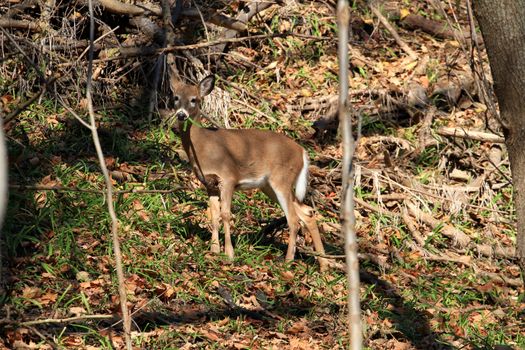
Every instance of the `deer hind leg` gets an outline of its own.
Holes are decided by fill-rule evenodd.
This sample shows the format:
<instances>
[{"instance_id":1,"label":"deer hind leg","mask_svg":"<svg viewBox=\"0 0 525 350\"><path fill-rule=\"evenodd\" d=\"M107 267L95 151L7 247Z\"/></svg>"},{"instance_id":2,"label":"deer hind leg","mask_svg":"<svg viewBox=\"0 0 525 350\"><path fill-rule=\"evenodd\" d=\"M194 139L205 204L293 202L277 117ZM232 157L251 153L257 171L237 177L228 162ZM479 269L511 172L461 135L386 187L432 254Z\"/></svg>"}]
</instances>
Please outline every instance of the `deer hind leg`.
<instances>
[{"instance_id":1,"label":"deer hind leg","mask_svg":"<svg viewBox=\"0 0 525 350\"><path fill-rule=\"evenodd\" d=\"M306 229L311 235L315 251L319 254L325 255L325 251L317 224L313 208L301 203L294 201L294 206L298 216L301 221ZM320 271L326 271L328 267L328 260L325 258L317 257L320 267Z\"/></svg>"},{"instance_id":2,"label":"deer hind leg","mask_svg":"<svg viewBox=\"0 0 525 350\"><path fill-rule=\"evenodd\" d=\"M225 237L225 253L231 261L234 259L234 252L233 247L231 241L231 233L230 229L231 221L231 203L234 190L234 184L230 182L223 182L220 187L220 215L223 222L224 233Z\"/></svg>"},{"instance_id":3,"label":"deer hind leg","mask_svg":"<svg viewBox=\"0 0 525 350\"><path fill-rule=\"evenodd\" d=\"M291 186L277 186L271 183L263 189L263 192L267 194L270 198L279 203L285 214L289 228L289 234L288 247L286 257L286 261L293 261L295 254L297 233L300 227L299 222L299 218L293 205L294 199L293 195L291 191Z\"/></svg>"}]
</instances>

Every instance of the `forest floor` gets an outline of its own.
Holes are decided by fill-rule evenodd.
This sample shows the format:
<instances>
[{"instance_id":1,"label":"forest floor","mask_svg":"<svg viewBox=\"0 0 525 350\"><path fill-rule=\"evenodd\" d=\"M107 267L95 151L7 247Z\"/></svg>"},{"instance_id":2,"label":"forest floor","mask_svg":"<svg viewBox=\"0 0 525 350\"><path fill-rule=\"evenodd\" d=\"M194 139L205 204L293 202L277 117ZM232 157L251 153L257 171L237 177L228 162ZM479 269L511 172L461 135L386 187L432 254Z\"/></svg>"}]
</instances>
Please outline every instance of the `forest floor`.
<instances>
[{"instance_id":1,"label":"forest floor","mask_svg":"<svg viewBox=\"0 0 525 350\"><path fill-rule=\"evenodd\" d=\"M472 67L489 74L485 53L469 49L473 42L440 37L392 23L405 43L417 53L417 60L410 59L365 3L355 2L352 13L350 88L357 140L354 160L356 228L359 242L363 331L365 349L525 349L525 292L517 265L512 260L516 233L509 165L506 149L497 130L486 129L495 119L489 96ZM321 273L311 250L311 239L301 235L295 262L284 262L288 232L280 209L261 193L237 193L233 199L235 261L209 252L210 236L206 210L207 196L184 159L178 135L156 123L132 116L126 108L98 106L99 130L115 189L129 306L133 317L133 342L138 349L342 349L348 346L346 278L343 267ZM91 140L91 134L50 97L45 96L6 125L10 158L11 189L8 215L4 230L4 272L8 283L0 298L0 348L33 349L107 349L124 347L110 233L110 221L102 191L104 185ZM273 6L251 21L250 35L290 31L302 34L254 40L232 44L220 65L212 68L218 78L217 92L205 109L220 125L227 121L231 127L271 129L296 139L310 153L310 188L305 202L315 207L327 254L334 256L334 265L343 266L343 238L339 230L342 147L332 122L338 85L337 37L333 2L292 1L286 6ZM469 32L464 0L451 9L446 1L390 1L390 9L443 23L457 16L463 29ZM17 99L16 93L2 87L4 108ZM216 107L219 102L227 106L227 115ZM122 103L114 90L107 97ZM483 133L458 137L473 130Z\"/></svg>"}]
</instances>

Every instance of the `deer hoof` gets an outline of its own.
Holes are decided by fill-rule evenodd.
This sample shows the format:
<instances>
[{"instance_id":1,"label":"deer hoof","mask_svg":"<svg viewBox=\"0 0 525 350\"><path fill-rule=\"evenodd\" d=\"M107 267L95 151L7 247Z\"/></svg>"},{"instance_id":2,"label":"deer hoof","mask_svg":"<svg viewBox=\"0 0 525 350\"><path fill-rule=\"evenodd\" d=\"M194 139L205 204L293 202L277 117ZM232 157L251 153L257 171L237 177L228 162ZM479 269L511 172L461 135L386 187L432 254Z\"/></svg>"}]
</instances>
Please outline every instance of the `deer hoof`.
<instances>
[{"instance_id":1,"label":"deer hoof","mask_svg":"<svg viewBox=\"0 0 525 350\"><path fill-rule=\"evenodd\" d=\"M320 272L325 272L329 270L329 262L323 258L318 258L318 260L320 268Z\"/></svg>"}]
</instances>

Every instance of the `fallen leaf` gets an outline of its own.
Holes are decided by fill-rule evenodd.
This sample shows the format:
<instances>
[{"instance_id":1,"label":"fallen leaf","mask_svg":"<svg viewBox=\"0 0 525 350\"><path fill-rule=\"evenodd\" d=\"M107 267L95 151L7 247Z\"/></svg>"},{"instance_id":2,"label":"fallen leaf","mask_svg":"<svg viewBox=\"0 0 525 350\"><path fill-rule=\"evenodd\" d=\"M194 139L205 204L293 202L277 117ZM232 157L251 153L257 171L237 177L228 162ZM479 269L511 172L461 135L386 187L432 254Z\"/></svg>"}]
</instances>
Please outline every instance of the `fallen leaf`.
<instances>
[{"instance_id":1,"label":"fallen leaf","mask_svg":"<svg viewBox=\"0 0 525 350\"><path fill-rule=\"evenodd\" d=\"M23 289L22 293L22 297L28 299L33 299L37 297L41 294L41 290L40 289L36 287L31 287L27 286Z\"/></svg>"},{"instance_id":2,"label":"fallen leaf","mask_svg":"<svg viewBox=\"0 0 525 350\"><path fill-rule=\"evenodd\" d=\"M57 293L49 292L46 293L39 298L39 302L44 305L47 305L56 302L58 295Z\"/></svg>"},{"instance_id":3,"label":"fallen leaf","mask_svg":"<svg viewBox=\"0 0 525 350\"><path fill-rule=\"evenodd\" d=\"M68 311L71 316L77 317L82 315L87 314L87 312L83 307L73 306L74 307L70 307Z\"/></svg>"}]
</instances>

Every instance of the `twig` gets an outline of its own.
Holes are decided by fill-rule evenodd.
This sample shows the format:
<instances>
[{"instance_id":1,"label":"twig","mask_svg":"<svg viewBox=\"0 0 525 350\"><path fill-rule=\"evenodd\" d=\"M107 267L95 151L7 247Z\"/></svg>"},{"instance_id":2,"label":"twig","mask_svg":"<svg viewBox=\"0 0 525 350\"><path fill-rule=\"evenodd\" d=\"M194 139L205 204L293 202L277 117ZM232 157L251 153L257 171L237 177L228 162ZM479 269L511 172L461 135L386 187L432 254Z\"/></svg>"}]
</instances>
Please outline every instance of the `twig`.
<instances>
[{"instance_id":1,"label":"twig","mask_svg":"<svg viewBox=\"0 0 525 350\"><path fill-rule=\"evenodd\" d=\"M436 195L424 190L404 185L399 180L395 179L395 180L388 176L381 174L377 175L384 180L389 182L391 185L399 188L410 193L414 197L416 193L421 195L443 201L453 202L453 199L442 196ZM463 206L480 210L485 210L490 211L501 214L508 214L508 211L501 210L483 206L476 205L468 203L465 203ZM362 166L361 169L370 171L371 170ZM429 185L425 185L426 188L430 187ZM440 189L444 188L441 185ZM438 189L433 187L432 189Z\"/></svg>"},{"instance_id":2,"label":"twig","mask_svg":"<svg viewBox=\"0 0 525 350\"><path fill-rule=\"evenodd\" d=\"M326 40L332 40L334 39L329 37L313 36L290 32L286 32L282 33L276 33L256 35L237 38L222 39L214 41L185 45L172 45L165 48L137 47L115 47L115 49L120 49L120 56L111 57L93 60L93 63L99 63L130 58L142 56L149 56L158 55L163 53L197 49L229 43L238 43L250 40L256 40L292 36L312 40L317 40L321 41ZM77 64L76 60L75 62L67 62L56 65L58 67L65 67Z\"/></svg>"},{"instance_id":3,"label":"twig","mask_svg":"<svg viewBox=\"0 0 525 350\"><path fill-rule=\"evenodd\" d=\"M18 323L18 325L23 326L30 326L44 324L59 324L76 322L81 321L91 320L95 320L112 319L117 317L115 315L103 314L97 315L86 315L67 318L61 319L47 319L35 320Z\"/></svg>"},{"instance_id":4,"label":"twig","mask_svg":"<svg viewBox=\"0 0 525 350\"><path fill-rule=\"evenodd\" d=\"M10 189L18 190L39 191L69 192L78 192L89 193L106 194L108 190L86 189L75 187L51 186L43 186L21 185L9 185ZM190 190L190 188L182 186L178 186L174 188L169 190L145 190L139 189L119 190L112 192L115 194L136 193L141 194L170 194L180 190L185 189Z\"/></svg>"},{"instance_id":5,"label":"twig","mask_svg":"<svg viewBox=\"0 0 525 350\"><path fill-rule=\"evenodd\" d=\"M40 331L33 327L26 327L29 329L38 336L45 342L54 350L59 348L57 344L49 337L43 334Z\"/></svg>"},{"instance_id":6,"label":"twig","mask_svg":"<svg viewBox=\"0 0 525 350\"><path fill-rule=\"evenodd\" d=\"M0 30L4 33L2 34L6 35L9 40L23 56L26 61L30 64L44 82L46 81L44 74L41 72L39 67L33 61L25 52L20 46L16 40L11 36L11 34L2 27L0 27Z\"/></svg>"},{"instance_id":7,"label":"twig","mask_svg":"<svg viewBox=\"0 0 525 350\"><path fill-rule=\"evenodd\" d=\"M206 41L210 41L210 35L207 27L202 13L196 1L193 1L195 7L197 11L198 16L200 19L204 28ZM210 58L210 50L208 47L207 54L207 64L208 62L207 70L210 71L210 63L211 65ZM239 31L247 29L246 28L246 26L244 26L244 29L235 29Z\"/></svg>"},{"instance_id":8,"label":"twig","mask_svg":"<svg viewBox=\"0 0 525 350\"><path fill-rule=\"evenodd\" d=\"M343 146L342 183L342 191L341 196L343 203L341 210L342 233L345 238L346 270L348 285L348 316L350 340L349 345L350 350L360 350L362 346L362 335L360 302L359 295L360 290L359 267L355 226L353 182L353 172L352 161L355 148L355 142L352 135L350 104L348 98L349 82L348 75L349 59L348 50L350 11L348 2L344 0L339 0L337 6L339 73L339 102L338 106L340 125L342 126Z\"/></svg>"},{"instance_id":9,"label":"twig","mask_svg":"<svg viewBox=\"0 0 525 350\"><path fill-rule=\"evenodd\" d=\"M7 207L8 195L8 164L7 149L5 141L4 131L2 118L0 116L0 242L4 242L4 238L2 234L2 225ZM0 244L0 295L5 288L5 282L3 274L3 244Z\"/></svg>"},{"instance_id":10,"label":"twig","mask_svg":"<svg viewBox=\"0 0 525 350\"><path fill-rule=\"evenodd\" d=\"M234 99L236 102L249 109L250 109L257 114L261 116L274 123L278 123L277 119L276 119L273 117L254 107L249 103L247 103L239 99Z\"/></svg>"},{"instance_id":11,"label":"twig","mask_svg":"<svg viewBox=\"0 0 525 350\"><path fill-rule=\"evenodd\" d=\"M386 29L390 32L394 39L401 48L401 49L407 53L412 60L417 60L418 56L401 38L394 27L390 23L381 13L377 7L373 4L370 4L370 9L379 20Z\"/></svg>"},{"instance_id":12,"label":"twig","mask_svg":"<svg viewBox=\"0 0 525 350\"><path fill-rule=\"evenodd\" d=\"M84 126L89 129L91 129L91 125L82 119L74 110L69 107L60 95L58 95L57 94L59 103L71 114Z\"/></svg>"},{"instance_id":13,"label":"twig","mask_svg":"<svg viewBox=\"0 0 525 350\"><path fill-rule=\"evenodd\" d=\"M110 176L105 161L104 156L97 131L91 91L92 87L92 79L94 47L94 17L92 0L88 0L90 27L90 48L89 52L86 93L87 102L90 121L93 140L96 150L100 165L105 181L107 190L106 194L106 198L109 214L111 218L111 232L116 265L116 269L117 275L123 323L124 335L127 350L132 350L131 333L131 320L127 306L127 298L125 286L125 282L122 264L122 257L118 233L118 223L113 202L113 189Z\"/></svg>"}]
</instances>

